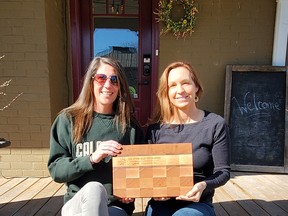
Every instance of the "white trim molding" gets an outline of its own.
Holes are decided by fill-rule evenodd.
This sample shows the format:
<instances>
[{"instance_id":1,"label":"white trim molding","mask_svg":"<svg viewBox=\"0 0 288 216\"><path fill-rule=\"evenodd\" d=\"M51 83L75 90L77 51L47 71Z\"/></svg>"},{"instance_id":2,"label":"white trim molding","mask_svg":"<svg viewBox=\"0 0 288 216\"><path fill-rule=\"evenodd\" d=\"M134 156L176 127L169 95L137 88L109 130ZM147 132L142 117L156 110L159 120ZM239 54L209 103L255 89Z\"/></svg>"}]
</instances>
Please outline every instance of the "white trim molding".
<instances>
[{"instance_id":1,"label":"white trim molding","mask_svg":"<svg viewBox=\"0 0 288 216\"><path fill-rule=\"evenodd\" d=\"M288 0L276 0L277 4L276 17L275 21L274 38L273 52L272 63L273 66L285 66L287 51L288 28Z\"/></svg>"}]
</instances>

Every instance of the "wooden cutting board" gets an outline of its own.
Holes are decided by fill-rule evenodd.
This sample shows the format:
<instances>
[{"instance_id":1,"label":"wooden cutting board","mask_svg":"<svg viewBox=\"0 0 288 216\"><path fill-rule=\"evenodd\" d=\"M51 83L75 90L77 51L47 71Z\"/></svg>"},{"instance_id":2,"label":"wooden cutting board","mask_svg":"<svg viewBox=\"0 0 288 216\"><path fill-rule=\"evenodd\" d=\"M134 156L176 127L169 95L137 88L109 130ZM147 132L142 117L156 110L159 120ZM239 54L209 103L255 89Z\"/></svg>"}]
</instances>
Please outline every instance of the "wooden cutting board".
<instances>
[{"instance_id":1,"label":"wooden cutting board","mask_svg":"<svg viewBox=\"0 0 288 216\"><path fill-rule=\"evenodd\" d=\"M112 158L113 168L113 194L118 197L129 197L133 198L142 197L174 197L185 194L192 189L194 183L193 180L193 168L192 143L166 143L164 144L147 144L123 145L123 149L122 154Z\"/></svg>"}]
</instances>

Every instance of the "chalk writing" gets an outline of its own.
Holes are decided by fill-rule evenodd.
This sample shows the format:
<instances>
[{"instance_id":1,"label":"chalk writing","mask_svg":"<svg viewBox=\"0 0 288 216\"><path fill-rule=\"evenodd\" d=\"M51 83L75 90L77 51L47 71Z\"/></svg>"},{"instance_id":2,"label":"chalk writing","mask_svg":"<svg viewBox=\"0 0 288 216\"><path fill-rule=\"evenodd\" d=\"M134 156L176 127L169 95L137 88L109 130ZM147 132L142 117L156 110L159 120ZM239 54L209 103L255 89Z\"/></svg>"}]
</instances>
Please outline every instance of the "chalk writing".
<instances>
[{"instance_id":1,"label":"chalk writing","mask_svg":"<svg viewBox=\"0 0 288 216\"><path fill-rule=\"evenodd\" d=\"M285 147L285 135L286 129L285 125L286 107L287 102L286 98L287 82L287 67L281 67L251 66L245 65L243 66L237 65L226 68L227 92L227 99L226 116L228 120L231 150L231 163L235 169L251 171L256 168L255 171L259 171L257 166L261 166L261 169L266 170L273 166L284 167L284 162L286 150ZM267 165L269 168L263 168Z\"/></svg>"},{"instance_id":2,"label":"chalk writing","mask_svg":"<svg viewBox=\"0 0 288 216\"><path fill-rule=\"evenodd\" d=\"M248 92L244 95L243 99L243 103L242 105L236 97L233 97L232 100L236 102L238 108L241 114L242 115L247 114L254 113L254 114L250 116L259 115L269 115L268 111L279 111L281 110L280 103L276 102L266 101L262 101L256 98L256 95L252 93ZM265 112L266 110L266 114Z\"/></svg>"}]
</instances>

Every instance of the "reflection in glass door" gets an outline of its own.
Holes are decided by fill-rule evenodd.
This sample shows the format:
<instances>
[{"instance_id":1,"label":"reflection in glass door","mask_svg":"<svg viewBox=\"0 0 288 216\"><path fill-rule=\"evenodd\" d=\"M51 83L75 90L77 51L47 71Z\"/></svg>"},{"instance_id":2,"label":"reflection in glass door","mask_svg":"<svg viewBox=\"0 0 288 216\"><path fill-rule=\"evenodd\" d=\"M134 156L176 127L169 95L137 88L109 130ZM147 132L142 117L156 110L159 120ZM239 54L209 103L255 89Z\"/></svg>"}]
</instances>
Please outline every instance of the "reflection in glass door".
<instances>
[{"instance_id":1,"label":"reflection in glass door","mask_svg":"<svg viewBox=\"0 0 288 216\"><path fill-rule=\"evenodd\" d=\"M94 56L110 56L119 60L123 66L128 80L130 92L135 99L139 97L138 80L138 46L139 42L138 35L139 31L138 22L138 0L93 0L93 46Z\"/></svg>"}]
</instances>

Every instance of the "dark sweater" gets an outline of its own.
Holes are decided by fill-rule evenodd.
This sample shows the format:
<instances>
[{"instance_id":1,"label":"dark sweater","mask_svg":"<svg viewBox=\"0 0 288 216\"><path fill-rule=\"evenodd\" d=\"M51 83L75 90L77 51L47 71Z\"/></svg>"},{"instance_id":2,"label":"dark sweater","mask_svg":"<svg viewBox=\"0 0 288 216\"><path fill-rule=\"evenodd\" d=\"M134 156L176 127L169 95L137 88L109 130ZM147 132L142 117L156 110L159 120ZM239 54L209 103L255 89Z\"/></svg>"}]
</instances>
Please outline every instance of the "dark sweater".
<instances>
[{"instance_id":1,"label":"dark sweater","mask_svg":"<svg viewBox=\"0 0 288 216\"><path fill-rule=\"evenodd\" d=\"M150 125L147 130L146 137L146 142L151 143L192 143L193 149L194 182L195 183L206 180L207 186L201 197L200 201L205 202L212 202L212 198L214 194L214 189L224 184L229 180L230 176L229 144L228 128L225 123L225 121L221 116L205 111L205 115L202 120L196 123L186 124L174 124L170 125L166 124L163 125L157 124Z\"/></svg>"},{"instance_id":2,"label":"dark sweater","mask_svg":"<svg viewBox=\"0 0 288 216\"><path fill-rule=\"evenodd\" d=\"M126 144L143 143L143 135L141 129L136 124L132 123L125 134L123 135L117 130L113 120L115 115L106 115L94 113L92 127L83 138L81 143L73 143L73 139L72 130L73 126L72 119L63 113L56 118L51 128L50 143L50 155L48 163L48 167L51 177L57 182L62 183L66 183L67 187L67 192L64 197L64 202L66 202L70 199L87 183L91 181L96 181L102 183L105 187L107 191L110 205L115 205L125 209L128 214L131 215L134 208L134 203L128 204L123 204L113 197L112 192L112 161L109 156L104 160L92 166L89 157L89 155L95 151L97 147L97 142L110 140L114 140L122 144Z\"/></svg>"}]
</instances>

